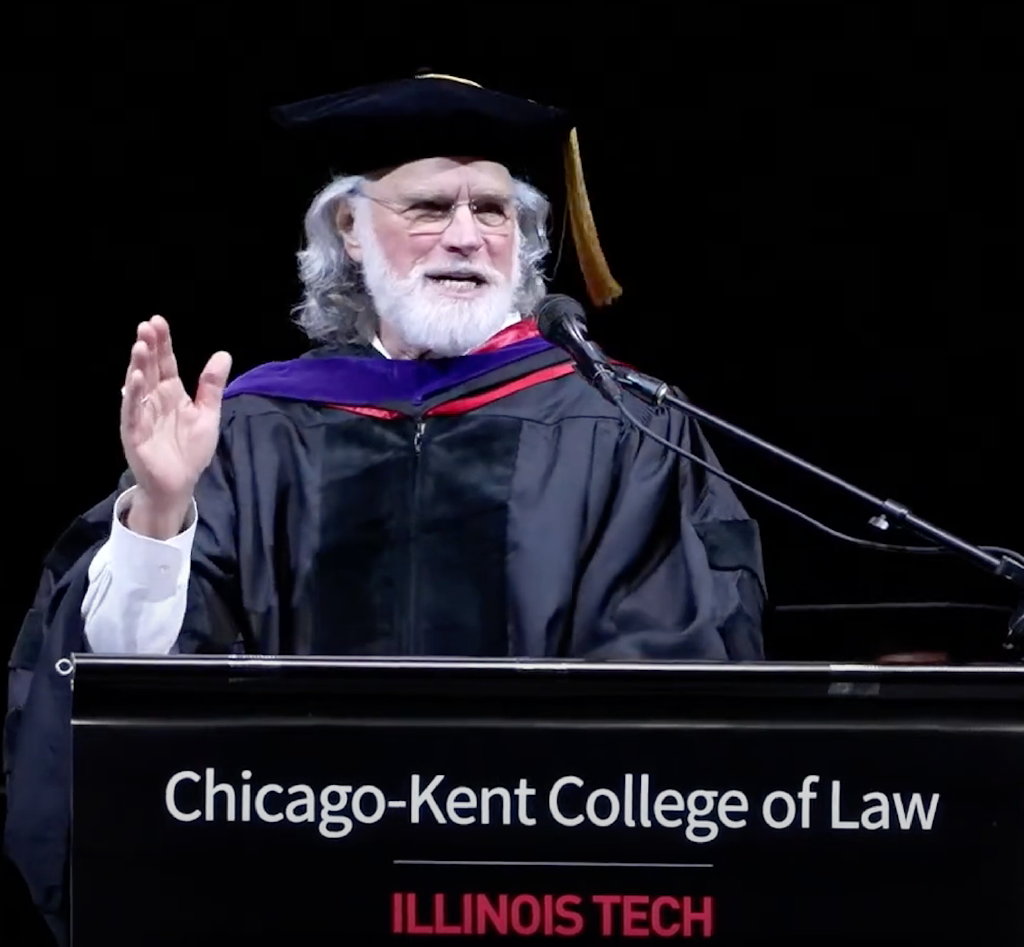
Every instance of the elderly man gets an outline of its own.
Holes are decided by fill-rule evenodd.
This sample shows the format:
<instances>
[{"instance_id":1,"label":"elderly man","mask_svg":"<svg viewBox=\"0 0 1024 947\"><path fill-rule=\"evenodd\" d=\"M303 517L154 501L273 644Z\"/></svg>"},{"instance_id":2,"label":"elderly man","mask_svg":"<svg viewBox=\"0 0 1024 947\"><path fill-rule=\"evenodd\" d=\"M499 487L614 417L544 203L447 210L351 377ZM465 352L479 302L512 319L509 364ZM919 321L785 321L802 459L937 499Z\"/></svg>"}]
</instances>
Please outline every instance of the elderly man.
<instances>
[{"instance_id":1,"label":"elderly man","mask_svg":"<svg viewBox=\"0 0 1024 947\"><path fill-rule=\"evenodd\" d=\"M569 155L567 197L577 250L592 296L599 302L616 295L589 221L573 132L564 113L443 76L427 76L302 103L282 110L284 124L329 135L355 175L335 179L315 199L306 216L307 245L299 256L305 295L297 320L317 345L305 358L258 367L227 386L231 360L223 351L210 357L192 399L178 376L168 323L159 316L139 325L124 386L120 430L131 482L82 518L57 547L21 640L21 702L31 668L39 667L14 747L9 839L41 905L53 909L65 822L41 826L32 786L65 781L56 708L66 708L66 686L49 672L54 659L77 650L152 654L235 650L267 654L428 655L737 660L762 657L760 622L764 593L756 528L726 484L639 434L574 371L565 354L540 338L531 316L543 294L549 201L520 176L558 153ZM678 414L632 405L659 434L714 463L697 427Z\"/></svg>"}]
</instances>

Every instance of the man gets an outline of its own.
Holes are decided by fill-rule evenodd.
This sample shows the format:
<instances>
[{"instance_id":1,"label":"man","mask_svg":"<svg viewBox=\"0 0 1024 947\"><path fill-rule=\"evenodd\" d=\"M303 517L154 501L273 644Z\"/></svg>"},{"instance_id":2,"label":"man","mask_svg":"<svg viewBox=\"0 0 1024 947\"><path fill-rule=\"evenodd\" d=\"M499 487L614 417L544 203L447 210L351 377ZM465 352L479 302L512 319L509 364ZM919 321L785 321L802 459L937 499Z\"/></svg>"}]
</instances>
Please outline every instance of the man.
<instances>
[{"instance_id":1,"label":"man","mask_svg":"<svg viewBox=\"0 0 1024 947\"><path fill-rule=\"evenodd\" d=\"M618 293L595 241L572 130L564 113L443 76L424 76L284 108L283 122L329 136L354 175L336 179L315 199L306 217L307 244L299 259L306 294L297 319L318 346L304 359L258 367L226 387L232 359L224 351L211 356L192 399L178 376L168 323L158 316L139 326L124 384L120 432L130 473L119 491L76 523L55 549L16 651L13 743L8 845L44 911L58 912L66 834L68 685L52 668L73 651L152 653L231 651L276 654L411 654L622 659L760 659L763 584L756 528L726 484L639 434L574 371L565 354L539 338L532 316L543 293L549 201L521 177L556 153L567 155L567 202L577 251L593 300L604 303ZM678 413L631 405L658 434L715 463L697 427Z\"/></svg>"}]
</instances>

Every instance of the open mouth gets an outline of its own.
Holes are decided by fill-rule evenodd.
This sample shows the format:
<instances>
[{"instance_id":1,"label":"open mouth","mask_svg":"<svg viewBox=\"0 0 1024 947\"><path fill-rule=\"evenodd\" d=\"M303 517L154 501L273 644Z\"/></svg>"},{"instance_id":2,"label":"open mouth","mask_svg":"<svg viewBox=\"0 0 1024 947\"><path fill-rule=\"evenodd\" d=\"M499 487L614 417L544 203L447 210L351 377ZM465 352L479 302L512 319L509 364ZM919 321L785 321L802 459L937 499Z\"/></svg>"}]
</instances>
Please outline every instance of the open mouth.
<instances>
[{"instance_id":1,"label":"open mouth","mask_svg":"<svg viewBox=\"0 0 1024 947\"><path fill-rule=\"evenodd\" d=\"M462 290L487 285L487 280L478 274L470 272L453 271L441 273L428 274L427 278L441 286Z\"/></svg>"}]
</instances>

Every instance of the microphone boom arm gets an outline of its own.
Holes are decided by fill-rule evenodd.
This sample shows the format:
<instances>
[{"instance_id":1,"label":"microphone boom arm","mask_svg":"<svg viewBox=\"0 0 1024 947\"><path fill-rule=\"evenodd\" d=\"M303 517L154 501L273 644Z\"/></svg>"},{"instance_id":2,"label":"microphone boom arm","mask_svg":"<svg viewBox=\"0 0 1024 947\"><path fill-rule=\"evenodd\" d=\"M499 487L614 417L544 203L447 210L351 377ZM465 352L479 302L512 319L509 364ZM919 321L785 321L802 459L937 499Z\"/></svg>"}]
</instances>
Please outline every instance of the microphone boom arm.
<instances>
[{"instance_id":1,"label":"microphone boom arm","mask_svg":"<svg viewBox=\"0 0 1024 947\"><path fill-rule=\"evenodd\" d=\"M1024 562L1004 553L995 555L966 541L914 514L904 504L878 497L807 461L748 432L673 394L668 384L630 369L612 365L613 374L618 383L657 406L669 405L799 468L837 487L876 509L877 513L869 522L878 529L889 529L889 518L937 545L968 559L987 572L1010 581L1024 591ZM1024 601L1011 620L1011 638L1024 638Z\"/></svg>"}]
</instances>

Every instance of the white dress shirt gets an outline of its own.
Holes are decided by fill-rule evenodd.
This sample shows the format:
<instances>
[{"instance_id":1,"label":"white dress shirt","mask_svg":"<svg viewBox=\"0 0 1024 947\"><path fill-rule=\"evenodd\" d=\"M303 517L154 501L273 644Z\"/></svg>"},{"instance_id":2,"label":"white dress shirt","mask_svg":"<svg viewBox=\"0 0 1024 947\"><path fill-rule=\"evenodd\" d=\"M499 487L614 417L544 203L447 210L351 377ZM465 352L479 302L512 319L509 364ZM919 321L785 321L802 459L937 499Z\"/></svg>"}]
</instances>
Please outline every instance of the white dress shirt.
<instances>
[{"instance_id":1,"label":"white dress shirt","mask_svg":"<svg viewBox=\"0 0 1024 947\"><path fill-rule=\"evenodd\" d=\"M128 509L136 486L119 495L115 505L110 538L95 554L88 570L88 583L82 606L85 634L91 650L96 653L129 654L173 654L185 612L192 549L198 513L194 502L182 533L164 541L153 539L131 531L121 522L121 515Z\"/></svg>"}]
</instances>

